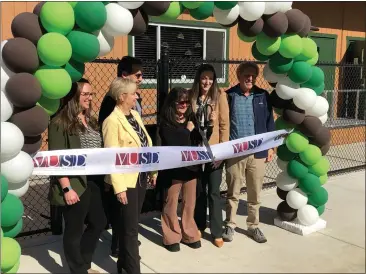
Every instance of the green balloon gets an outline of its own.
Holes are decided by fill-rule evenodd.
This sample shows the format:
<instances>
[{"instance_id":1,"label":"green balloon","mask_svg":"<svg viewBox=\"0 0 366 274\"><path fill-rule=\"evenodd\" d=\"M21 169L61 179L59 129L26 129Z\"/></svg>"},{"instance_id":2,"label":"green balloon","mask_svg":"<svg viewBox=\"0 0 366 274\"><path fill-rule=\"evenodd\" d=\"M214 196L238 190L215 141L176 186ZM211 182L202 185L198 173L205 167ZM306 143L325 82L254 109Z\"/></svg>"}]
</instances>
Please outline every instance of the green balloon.
<instances>
[{"instance_id":1,"label":"green balloon","mask_svg":"<svg viewBox=\"0 0 366 274\"><path fill-rule=\"evenodd\" d=\"M72 48L70 43L67 38L63 35L58 33L47 33L40 38L37 44L37 49L39 58L44 64L52 66L62 66L66 64L70 60L72 53Z\"/></svg>"},{"instance_id":2,"label":"green balloon","mask_svg":"<svg viewBox=\"0 0 366 274\"><path fill-rule=\"evenodd\" d=\"M10 193L7 194L1 205L1 226L4 227L9 227L13 226L21 219L24 212L24 207L20 199L14 195Z\"/></svg>"},{"instance_id":3,"label":"green balloon","mask_svg":"<svg viewBox=\"0 0 366 274\"><path fill-rule=\"evenodd\" d=\"M256 44L256 46L259 52L264 55L268 55L267 56L275 54L279 49L281 44L281 37L273 38L269 37L262 32L261 33L257 35Z\"/></svg>"},{"instance_id":4,"label":"green balloon","mask_svg":"<svg viewBox=\"0 0 366 274\"><path fill-rule=\"evenodd\" d=\"M3 237L5 238L2 238L1 247L1 272L3 273L10 272L10 271L16 264L19 261L21 253L21 248L18 242L12 238L7 237Z\"/></svg>"},{"instance_id":5,"label":"green balloon","mask_svg":"<svg viewBox=\"0 0 366 274\"><path fill-rule=\"evenodd\" d=\"M107 14L105 6L102 2L93 2L89 1L85 2L81 1L74 7L75 17L75 21L78 26L83 30L87 32L93 32L101 29L104 25L107 19Z\"/></svg>"},{"instance_id":6,"label":"green balloon","mask_svg":"<svg viewBox=\"0 0 366 274\"><path fill-rule=\"evenodd\" d=\"M98 39L95 35L80 31L75 31L70 32L67 36L68 39L71 44L72 48L72 57L75 61L83 63L93 61L99 55L100 47Z\"/></svg>"},{"instance_id":7,"label":"green balloon","mask_svg":"<svg viewBox=\"0 0 366 274\"><path fill-rule=\"evenodd\" d=\"M302 40L300 36L296 34L286 34L282 36L280 45L279 52L283 57L291 59L294 58L299 55L302 51Z\"/></svg>"},{"instance_id":8,"label":"green balloon","mask_svg":"<svg viewBox=\"0 0 366 274\"><path fill-rule=\"evenodd\" d=\"M325 205L323 205L315 208L317 209L319 216L320 216L324 213L325 209Z\"/></svg>"},{"instance_id":9,"label":"green balloon","mask_svg":"<svg viewBox=\"0 0 366 274\"><path fill-rule=\"evenodd\" d=\"M321 158L322 156L321 150L317 146L309 144L304 151L302 151L299 155L302 161L309 166L315 165Z\"/></svg>"},{"instance_id":10,"label":"green balloon","mask_svg":"<svg viewBox=\"0 0 366 274\"><path fill-rule=\"evenodd\" d=\"M309 143L308 137L305 136L305 135L298 131L293 131L286 139L286 145L289 150L294 153L300 153L304 151L308 147Z\"/></svg>"},{"instance_id":11,"label":"green balloon","mask_svg":"<svg viewBox=\"0 0 366 274\"><path fill-rule=\"evenodd\" d=\"M321 185L323 185L327 182L328 178L328 175L326 174L319 177L319 178Z\"/></svg>"},{"instance_id":12,"label":"green balloon","mask_svg":"<svg viewBox=\"0 0 366 274\"><path fill-rule=\"evenodd\" d=\"M190 9L195 9L199 7L200 5L204 3L205 2L195 1L181 1L182 4L185 8Z\"/></svg>"},{"instance_id":13,"label":"green balloon","mask_svg":"<svg viewBox=\"0 0 366 274\"><path fill-rule=\"evenodd\" d=\"M13 274L18 272L20 264L20 257L19 259L16 263L9 271L5 272L5 274L9 274L7 273L11 274L9 273Z\"/></svg>"},{"instance_id":14,"label":"green balloon","mask_svg":"<svg viewBox=\"0 0 366 274\"><path fill-rule=\"evenodd\" d=\"M299 62L294 62L293 65L288 74L288 76L293 82L301 84L302 83L304 83L310 79L312 73L312 69L310 65L306 62L302 61L297 61Z\"/></svg>"},{"instance_id":15,"label":"green balloon","mask_svg":"<svg viewBox=\"0 0 366 274\"><path fill-rule=\"evenodd\" d=\"M315 207L317 207L325 205L328 200L328 193L325 188L321 187L320 188L317 192L315 192L309 195L308 200L308 204L312 205Z\"/></svg>"},{"instance_id":16,"label":"green balloon","mask_svg":"<svg viewBox=\"0 0 366 274\"><path fill-rule=\"evenodd\" d=\"M72 2L68 2L72 7L73 9L75 7L78 2L74 2L76 1Z\"/></svg>"},{"instance_id":17,"label":"green balloon","mask_svg":"<svg viewBox=\"0 0 366 274\"><path fill-rule=\"evenodd\" d=\"M312 59L318 54L317 49L317 45L315 42L315 41L308 37L303 37L302 40L302 48L301 55L307 60Z\"/></svg>"},{"instance_id":18,"label":"green balloon","mask_svg":"<svg viewBox=\"0 0 366 274\"><path fill-rule=\"evenodd\" d=\"M265 61L269 60L272 55L269 55L269 56L261 54L258 50L256 44L256 43L255 41L252 45L252 54L255 59L261 61ZM239 32L239 27L238 29L238 34ZM255 37L254 37L255 39L257 38Z\"/></svg>"},{"instance_id":19,"label":"green balloon","mask_svg":"<svg viewBox=\"0 0 366 274\"><path fill-rule=\"evenodd\" d=\"M305 177L308 172L308 167L298 158L296 158L290 161L289 162L287 166L287 171L290 176L297 179L301 179L301 178Z\"/></svg>"},{"instance_id":20,"label":"green balloon","mask_svg":"<svg viewBox=\"0 0 366 274\"><path fill-rule=\"evenodd\" d=\"M42 88L42 95L50 99L60 99L67 95L71 88L72 84L71 79L69 75L65 69L58 67L53 67L45 65L37 70L34 75L40 83Z\"/></svg>"},{"instance_id":21,"label":"green balloon","mask_svg":"<svg viewBox=\"0 0 366 274\"><path fill-rule=\"evenodd\" d=\"M56 32L61 34L66 35L74 28L75 22L74 11L71 4L67 2L46 2L42 7L40 14L40 19L43 27L49 32Z\"/></svg>"},{"instance_id":22,"label":"green balloon","mask_svg":"<svg viewBox=\"0 0 366 274\"><path fill-rule=\"evenodd\" d=\"M60 106L60 99L50 99L44 96L41 96L41 97L37 103L37 105L43 108L47 113L50 116L54 115L56 113Z\"/></svg>"},{"instance_id":23,"label":"green balloon","mask_svg":"<svg viewBox=\"0 0 366 274\"><path fill-rule=\"evenodd\" d=\"M6 178L4 177L6 176L1 175L1 203L4 200L8 193L8 182Z\"/></svg>"},{"instance_id":24,"label":"green balloon","mask_svg":"<svg viewBox=\"0 0 366 274\"><path fill-rule=\"evenodd\" d=\"M212 16L213 11L214 7L214 2L210 1L204 1L199 7L195 9L191 9L190 12L190 14L194 19L199 20L204 20Z\"/></svg>"},{"instance_id":25,"label":"green balloon","mask_svg":"<svg viewBox=\"0 0 366 274\"><path fill-rule=\"evenodd\" d=\"M299 180L299 188L305 193L309 195L315 193L320 190L321 186L319 178L313 174L307 173L304 177Z\"/></svg>"},{"instance_id":26,"label":"green balloon","mask_svg":"<svg viewBox=\"0 0 366 274\"><path fill-rule=\"evenodd\" d=\"M318 87L322 84L324 83L324 74L323 70L318 67L314 66L312 68L312 74L309 80L307 82L303 83L308 86L314 87Z\"/></svg>"},{"instance_id":27,"label":"green balloon","mask_svg":"<svg viewBox=\"0 0 366 274\"><path fill-rule=\"evenodd\" d=\"M310 85L306 82L302 84L299 86L309 88L314 90L317 95L321 95L323 92L325 87L325 83L323 82L320 86L316 87Z\"/></svg>"},{"instance_id":28,"label":"green balloon","mask_svg":"<svg viewBox=\"0 0 366 274\"><path fill-rule=\"evenodd\" d=\"M4 231L4 235L5 237L14 238L22 231L23 225L23 219L21 218L14 226L8 227L3 227Z\"/></svg>"},{"instance_id":29,"label":"green balloon","mask_svg":"<svg viewBox=\"0 0 366 274\"><path fill-rule=\"evenodd\" d=\"M4 236L4 234L2 228L0 228L0 230L1 240Z\"/></svg>"},{"instance_id":30,"label":"green balloon","mask_svg":"<svg viewBox=\"0 0 366 274\"><path fill-rule=\"evenodd\" d=\"M269 60L269 66L272 71L277 74L284 74L290 71L293 65L293 59L284 58L283 56L278 53L275 53Z\"/></svg>"},{"instance_id":31,"label":"green balloon","mask_svg":"<svg viewBox=\"0 0 366 274\"><path fill-rule=\"evenodd\" d=\"M254 42L256 40L256 36L250 37L247 36L242 33L241 32L239 28L237 28L237 34L240 39L241 40L245 42Z\"/></svg>"},{"instance_id":32,"label":"green balloon","mask_svg":"<svg viewBox=\"0 0 366 274\"><path fill-rule=\"evenodd\" d=\"M83 76L85 72L85 65L86 64L77 62L71 59L69 62L69 63L66 64L65 69L67 71L71 78L72 82L76 82L80 80Z\"/></svg>"},{"instance_id":33,"label":"green balloon","mask_svg":"<svg viewBox=\"0 0 366 274\"><path fill-rule=\"evenodd\" d=\"M295 158L297 155L288 150L289 149L285 146L287 145L282 145L277 148L277 155L280 160L288 162Z\"/></svg>"},{"instance_id":34,"label":"green balloon","mask_svg":"<svg viewBox=\"0 0 366 274\"><path fill-rule=\"evenodd\" d=\"M326 157L322 156L315 164L310 166L309 168L309 172L319 177L327 174L330 168L330 163L328 159Z\"/></svg>"},{"instance_id":35,"label":"green balloon","mask_svg":"<svg viewBox=\"0 0 366 274\"><path fill-rule=\"evenodd\" d=\"M216 7L222 10L227 10L231 9L236 6L238 2L236 1L216 1L214 2Z\"/></svg>"},{"instance_id":36,"label":"green balloon","mask_svg":"<svg viewBox=\"0 0 366 274\"><path fill-rule=\"evenodd\" d=\"M319 58L319 54L317 52L316 55L312 58L305 61L306 62L311 65L313 66L317 64Z\"/></svg>"},{"instance_id":37,"label":"green balloon","mask_svg":"<svg viewBox=\"0 0 366 274\"><path fill-rule=\"evenodd\" d=\"M275 126L276 130L286 129L290 129L294 127L293 125L285 121L282 117L278 117L275 121Z\"/></svg>"},{"instance_id":38,"label":"green balloon","mask_svg":"<svg viewBox=\"0 0 366 274\"><path fill-rule=\"evenodd\" d=\"M173 20L178 18L183 12L185 8L184 7L180 2L176 1L172 2L171 2L168 9L163 15L159 16L159 18L168 19L169 19Z\"/></svg>"}]
</instances>

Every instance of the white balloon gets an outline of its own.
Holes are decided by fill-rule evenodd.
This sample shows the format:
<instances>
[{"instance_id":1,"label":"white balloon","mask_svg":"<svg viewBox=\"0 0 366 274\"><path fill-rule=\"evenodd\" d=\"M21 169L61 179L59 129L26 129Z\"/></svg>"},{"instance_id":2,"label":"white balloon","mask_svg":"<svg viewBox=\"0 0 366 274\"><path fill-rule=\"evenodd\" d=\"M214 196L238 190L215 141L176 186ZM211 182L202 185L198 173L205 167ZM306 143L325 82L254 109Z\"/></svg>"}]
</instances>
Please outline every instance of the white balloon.
<instances>
[{"instance_id":1,"label":"white balloon","mask_svg":"<svg viewBox=\"0 0 366 274\"><path fill-rule=\"evenodd\" d=\"M1 162L5 162L8 161L16 156L21 150L24 144L24 136L22 132L17 126L12 123L8 122L1 122L1 142L0 146L1 146L0 156Z\"/></svg>"},{"instance_id":2,"label":"white balloon","mask_svg":"<svg viewBox=\"0 0 366 274\"><path fill-rule=\"evenodd\" d=\"M34 168L32 159L28 154L23 151L19 151L21 152L15 156L15 157L8 161L1 163L1 172L3 176L7 179L9 183L16 184L22 183L23 182L27 180L32 174Z\"/></svg>"},{"instance_id":3,"label":"white balloon","mask_svg":"<svg viewBox=\"0 0 366 274\"><path fill-rule=\"evenodd\" d=\"M285 12L291 9L292 9L292 2L281 2L282 5L280 6L279 11L281 12Z\"/></svg>"},{"instance_id":4,"label":"white balloon","mask_svg":"<svg viewBox=\"0 0 366 274\"><path fill-rule=\"evenodd\" d=\"M117 36L121 36L128 35L128 33L132 30L133 24L133 17L130 11L127 9L115 3L110 3L105 6L107 13L107 19L102 29L103 33L107 33L108 35L116 37Z\"/></svg>"},{"instance_id":5,"label":"white balloon","mask_svg":"<svg viewBox=\"0 0 366 274\"><path fill-rule=\"evenodd\" d=\"M14 108L13 105L8 99L5 93L1 89L1 122L4 122L8 120L12 116Z\"/></svg>"},{"instance_id":6,"label":"white balloon","mask_svg":"<svg viewBox=\"0 0 366 274\"><path fill-rule=\"evenodd\" d=\"M298 180L293 178L289 176L286 170L277 175L276 182L277 187L284 191L289 191L297 187L298 185Z\"/></svg>"},{"instance_id":7,"label":"white balloon","mask_svg":"<svg viewBox=\"0 0 366 274\"><path fill-rule=\"evenodd\" d=\"M323 124L325 124L328 119L328 115L326 112L326 114L320 117L318 117L319 119L322 123Z\"/></svg>"},{"instance_id":8,"label":"white balloon","mask_svg":"<svg viewBox=\"0 0 366 274\"><path fill-rule=\"evenodd\" d=\"M321 96L317 96L316 101L313 107L305 111L305 114L311 116L320 117L326 114L328 114L327 113L329 109L329 104L327 100L323 97Z\"/></svg>"},{"instance_id":9,"label":"white balloon","mask_svg":"<svg viewBox=\"0 0 366 274\"><path fill-rule=\"evenodd\" d=\"M269 14L273 14L277 12L281 9L283 5L282 2L265 2L265 7L264 14L271 15Z\"/></svg>"},{"instance_id":10,"label":"white balloon","mask_svg":"<svg viewBox=\"0 0 366 274\"><path fill-rule=\"evenodd\" d=\"M118 2L119 5L127 9L133 10L131 9L137 9L143 5L144 3L144 1L139 1L131 2L133 1L130 1L126 2Z\"/></svg>"},{"instance_id":11,"label":"white balloon","mask_svg":"<svg viewBox=\"0 0 366 274\"><path fill-rule=\"evenodd\" d=\"M30 183L28 179L27 181L17 184L9 184L9 188L8 192L20 198L21 197L28 191Z\"/></svg>"},{"instance_id":12,"label":"white balloon","mask_svg":"<svg viewBox=\"0 0 366 274\"><path fill-rule=\"evenodd\" d=\"M104 30L99 30L93 33L97 38L99 42L100 47L100 51L99 52L98 57L104 56L110 53L112 50L114 46L114 37L104 32L102 31Z\"/></svg>"},{"instance_id":13,"label":"white balloon","mask_svg":"<svg viewBox=\"0 0 366 274\"><path fill-rule=\"evenodd\" d=\"M273 72L269 66L269 63L268 63L264 66L263 71L263 76L267 82L268 81L270 83L276 83L280 81L280 79L282 79L286 77L286 75L284 74L277 74Z\"/></svg>"},{"instance_id":14,"label":"white balloon","mask_svg":"<svg viewBox=\"0 0 366 274\"><path fill-rule=\"evenodd\" d=\"M250 21L254 21L258 19L264 14L265 8L265 2L256 2L252 1L248 2L247 1L245 2L238 2L239 8L239 13L241 17L245 20Z\"/></svg>"},{"instance_id":15,"label":"white balloon","mask_svg":"<svg viewBox=\"0 0 366 274\"><path fill-rule=\"evenodd\" d=\"M2 58L0 58L0 62L1 72L0 70L1 76L1 81L0 86L1 84L1 90L5 90L5 86L10 77L14 75L15 73L10 70L5 64ZM9 40L5 40L1 42L1 53L3 49L3 48L8 41Z\"/></svg>"},{"instance_id":16,"label":"white balloon","mask_svg":"<svg viewBox=\"0 0 366 274\"><path fill-rule=\"evenodd\" d=\"M279 158L277 156L277 158L276 162L278 167L283 171L287 171L287 166L288 162L287 161L283 161Z\"/></svg>"},{"instance_id":17,"label":"white balloon","mask_svg":"<svg viewBox=\"0 0 366 274\"><path fill-rule=\"evenodd\" d=\"M308 200L308 198L307 196L301 189L297 188L290 191L289 192L286 197L286 201L289 206L294 209L299 209L303 207L307 204Z\"/></svg>"},{"instance_id":18,"label":"white balloon","mask_svg":"<svg viewBox=\"0 0 366 274\"><path fill-rule=\"evenodd\" d=\"M239 6L237 5L232 8L233 9L226 10L222 10L218 8L215 6L213 11L213 15L218 23L224 25L229 25L233 23L239 16Z\"/></svg>"},{"instance_id":19,"label":"white balloon","mask_svg":"<svg viewBox=\"0 0 366 274\"><path fill-rule=\"evenodd\" d=\"M293 99L297 94L299 90L300 86L299 84L295 83L288 78L290 77L284 77L277 82L276 87L276 92L279 97L284 100L286 100Z\"/></svg>"},{"instance_id":20,"label":"white balloon","mask_svg":"<svg viewBox=\"0 0 366 274\"><path fill-rule=\"evenodd\" d=\"M297 218L299 222L303 225L308 226L310 226L316 223L319 219L319 214L317 210L314 206L310 205L306 205L302 207L297 211Z\"/></svg>"},{"instance_id":21,"label":"white balloon","mask_svg":"<svg viewBox=\"0 0 366 274\"><path fill-rule=\"evenodd\" d=\"M299 88L297 94L293 99L293 103L299 108L303 110L306 110L312 108L315 104L317 96L314 90L307 88Z\"/></svg>"}]
</instances>

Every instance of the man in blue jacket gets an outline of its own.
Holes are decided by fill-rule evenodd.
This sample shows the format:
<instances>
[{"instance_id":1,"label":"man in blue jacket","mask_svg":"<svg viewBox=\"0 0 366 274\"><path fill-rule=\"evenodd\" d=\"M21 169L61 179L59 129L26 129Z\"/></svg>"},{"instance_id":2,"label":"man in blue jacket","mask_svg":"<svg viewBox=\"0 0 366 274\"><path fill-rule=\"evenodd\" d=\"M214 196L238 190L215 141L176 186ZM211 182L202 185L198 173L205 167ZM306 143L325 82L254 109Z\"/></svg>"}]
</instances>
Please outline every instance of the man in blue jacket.
<instances>
[{"instance_id":1,"label":"man in blue jacket","mask_svg":"<svg viewBox=\"0 0 366 274\"><path fill-rule=\"evenodd\" d=\"M271 149L246 156L228 159L226 163L226 179L228 187L226 212L225 229L223 237L225 241L232 241L236 224L236 215L238 207L240 192L243 181L246 180L248 213L247 221L248 235L254 239L257 243L263 243L267 241L262 231L258 228L259 222L260 195L263 183L265 171L265 162L270 162L273 158L275 152ZM260 88L255 85L256 79L259 73L259 69L256 63L250 62L244 62L238 66L237 71L238 84L227 91L230 113L230 140L233 140L258 134L274 131L275 129L272 107L270 103L268 92Z\"/></svg>"}]
</instances>

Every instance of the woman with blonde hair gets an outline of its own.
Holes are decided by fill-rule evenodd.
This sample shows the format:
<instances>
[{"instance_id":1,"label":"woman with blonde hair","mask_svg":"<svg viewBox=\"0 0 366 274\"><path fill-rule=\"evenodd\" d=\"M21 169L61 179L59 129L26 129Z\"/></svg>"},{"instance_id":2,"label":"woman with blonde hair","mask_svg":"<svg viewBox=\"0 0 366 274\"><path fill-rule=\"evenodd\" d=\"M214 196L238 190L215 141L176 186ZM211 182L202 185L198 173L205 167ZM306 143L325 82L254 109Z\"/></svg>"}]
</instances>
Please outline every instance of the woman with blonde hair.
<instances>
[{"instance_id":1,"label":"woman with blonde hair","mask_svg":"<svg viewBox=\"0 0 366 274\"><path fill-rule=\"evenodd\" d=\"M49 198L52 205L63 207L63 215L65 223L65 228L63 238L63 247L66 260L70 269L71 273L99 273L91 268L92 257L96 248L99 238L107 223L106 217L103 209L101 193L98 185L103 185L103 176L52 176L50 182L50 189ZM62 150L88 148L98 148L102 147L102 142L96 118L91 115L91 103L94 93L91 86L87 80L82 79L76 83L73 83L72 88L68 95L62 99L62 106L58 113L53 117L49 126L48 137L48 142L49 150ZM84 224L86 220L87 227L84 231Z\"/></svg>"},{"instance_id":2,"label":"woman with blonde hair","mask_svg":"<svg viewBox=\"0 0 366 274\"><path fill-rule=\"evenodd\" d=\"M209 64L203 64L197 70L192 88L190 94L192 105L202 132L206 133L209 145L212 145L224 142L229 141L229 108L226 93L219 90L217 82L217 78L215 70L213 66ZM222 238L223 228L222 230L223 220L220 198L220 187L222 179L223 161L213 163L208 163L205 165L197 191L198 195L195 210L195 220L198 227L202 234L206 228L207 210L207 201L208 199L210 231L214 245L218 247L222 247L224 242ZM207 136L208 131L213 134Z\"/></svg>"},{"instance_id":3,"label":"woman with blonde hair","mask_svg":"<svg viewBox=\"0 0 366 274\"><path fill-rule=\"evenodd\" d=\"M118 257L117 266L118 273L122 273L122 269L131 274L135 274L140 273L140 265L138 241L138 222L140 213L144 200L147 184L149 183L155 186L157 176L156 172L149 173L141 172L139 173L131 173L111 174L106 176L106 182L112 185L114 192L119 203L118 214L119 253ZM104 147L120 147L133 148L152 147L152 142L144 126L142 120L137 111L133 110L136 104L138 98L137 91L137 85L133 80L120 78L116 78L112 83L110 87L110 94L116 102L116 106L111 114L105 120L102 127Z\"/></svg>"}]
</instances>

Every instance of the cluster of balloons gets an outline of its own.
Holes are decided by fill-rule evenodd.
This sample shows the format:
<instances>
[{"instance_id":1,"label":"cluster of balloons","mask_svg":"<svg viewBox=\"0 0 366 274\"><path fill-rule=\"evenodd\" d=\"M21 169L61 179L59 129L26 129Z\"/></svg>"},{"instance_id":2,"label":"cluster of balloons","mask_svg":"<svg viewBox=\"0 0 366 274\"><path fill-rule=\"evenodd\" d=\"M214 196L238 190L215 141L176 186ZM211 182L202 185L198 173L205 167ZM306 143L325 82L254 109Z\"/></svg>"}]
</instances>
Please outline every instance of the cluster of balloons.
<instances>
[{"instance_id":1,"label":"cluster of balloons","mask_svg":"<svg viewBox=\"0 0 366 274\"><path fill-rule=\"evenodd\" d=\"M1 174L1 273L15 273L19 270L21 252L21 248L18 242L14 238L20 233L22 229L23 223L22 217L24 212L24 208L22 202L16 195L19 194L19 190L11 191L11 184L9 184L5 176Z\"/></svg>"}]
</instances>

